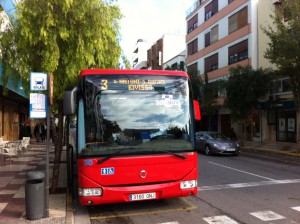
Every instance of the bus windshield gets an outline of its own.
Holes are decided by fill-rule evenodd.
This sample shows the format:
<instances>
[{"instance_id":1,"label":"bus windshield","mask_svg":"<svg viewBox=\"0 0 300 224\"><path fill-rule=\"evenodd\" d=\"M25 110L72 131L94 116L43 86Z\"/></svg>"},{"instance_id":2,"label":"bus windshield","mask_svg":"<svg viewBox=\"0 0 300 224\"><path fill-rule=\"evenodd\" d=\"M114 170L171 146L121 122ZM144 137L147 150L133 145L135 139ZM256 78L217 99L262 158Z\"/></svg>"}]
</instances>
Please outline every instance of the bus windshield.
<instances>
[{"instance_id":1,"label":"bus windshield","mask_svg":"<svg viewBox=\"0 0 300 224\"><path fill-rule=\"evenodd\" d=\"M133 75L124 76L116 75L89 75L82 78L80 86L81 90L79 102L78 123L78 136L79 140L78 149L78 155L81 157L94 157L116 155L127 155L152 154L166 152L184 152L193 150L192 143L192 139L193 131L191 119L191 99L188 81L187 77L177 76L165 76Z\"/></svg>"}]
</instances>

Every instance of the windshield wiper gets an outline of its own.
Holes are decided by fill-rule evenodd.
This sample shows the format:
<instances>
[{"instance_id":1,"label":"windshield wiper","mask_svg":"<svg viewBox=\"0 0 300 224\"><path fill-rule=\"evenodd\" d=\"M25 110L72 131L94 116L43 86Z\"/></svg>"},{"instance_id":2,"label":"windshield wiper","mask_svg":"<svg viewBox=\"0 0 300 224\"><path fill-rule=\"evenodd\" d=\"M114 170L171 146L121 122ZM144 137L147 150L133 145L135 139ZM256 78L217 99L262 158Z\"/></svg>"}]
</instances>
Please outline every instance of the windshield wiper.
<instances>
[{"instance_id":1,"label":"windshield wiper","mask_svg":"<svg viewBox=\"0 0 300 224\"><path fill-rule=\"evenodd\" d=\"M112 154L101 159L97 161L97 164L100 164L106 161L107 160L108 160L114 156L121 153L125 148L122 149Z\"/></svg>"},{"instance_id":2,"label":"windshield wiper","mask_svg":"<svg viewBox=\"0 0 300 224\"><path fill-rule=\"evenodd\" d=\"M123 148L116 152L112 154L101 159L97 161L97 164L100 164L106 161L107 160L108 160L116 155L120 154L122 152L126 149L137 149L133 147L127 147L129 148L124 147L126 148Z\"/></svg>"},{"instance_id":3,"label":"windshield wiper","mask_svg":"<svg viewBox=\"0 0 300 224\"><path fill-rule=\"evenodd\" d=\"M177 157L185 160L187 157L187 156L182 155L171 151L165 150L160 151L158 152L168 153L166 154L171 154Z\"/></svg>"}]
</instances>

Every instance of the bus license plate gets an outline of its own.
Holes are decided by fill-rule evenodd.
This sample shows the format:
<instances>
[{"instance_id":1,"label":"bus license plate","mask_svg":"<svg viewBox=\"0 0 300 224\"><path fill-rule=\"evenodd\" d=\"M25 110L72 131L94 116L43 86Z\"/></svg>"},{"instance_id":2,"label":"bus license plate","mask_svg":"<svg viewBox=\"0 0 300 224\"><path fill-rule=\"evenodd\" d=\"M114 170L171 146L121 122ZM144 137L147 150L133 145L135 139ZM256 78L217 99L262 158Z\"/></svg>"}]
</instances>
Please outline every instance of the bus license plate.
<instances>
[{"instance_id":1,"label":"bus license plate","mask_svg":"<svg viewBox=\"0 0 300 224\"><path fill-rule=\"evenodd\" d=\"M146 200L154 199L156 198L156 194L154 191L153 193L149 193L137 194L131 194L130 197L130 201Z\"/></svg>"}]
</instances>

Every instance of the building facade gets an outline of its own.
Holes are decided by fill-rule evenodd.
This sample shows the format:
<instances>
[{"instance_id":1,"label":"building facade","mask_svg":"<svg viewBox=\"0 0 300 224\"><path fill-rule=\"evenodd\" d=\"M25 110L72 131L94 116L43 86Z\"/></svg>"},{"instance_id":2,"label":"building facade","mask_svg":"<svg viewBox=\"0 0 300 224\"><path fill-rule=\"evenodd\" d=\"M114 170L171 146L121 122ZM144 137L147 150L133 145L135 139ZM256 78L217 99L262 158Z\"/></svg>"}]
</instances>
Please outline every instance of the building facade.
<instances>
[{"instance_id":1,"label":"building facade","mask_svg":"<svg viewBox=\"0 0 300 224\"><path fill-rule=\"evenodd\" d=\"M5 140L18 140L20 137L20 127L25 124L30 125L29 112L29 102L28 95L22 87L22 82L14 83L12 79L9 79L7 84L4 85L2 82L2 67L0 63L0 137L4 137ZM16 0L0 0L0 16L4 19L4 23L2 23L1 31L10 23L9 18L13 18L15 11L15 6Z\"/></svg>"},{"instance_id":2,"label":"building facade","mask_svg":"<svg viewBox=\"0 0 300 224\"><path fill-rule=\"evenodd\" d=\"M164 63L163 66L164 71L165 69L178 70L185 71L185 62L186 54L186 50L185 50L181 52L180 53Z\"/></svg>"},{"instance_id":3,"label":"building facade","mask_svg":"<svg viewBox=\"0 0 300 224\"><path fill-rule=\"evenodd\" d=\"M131 66L135 69L147 69L147 50L151 47L152 43L148 41L143 39L139 39L136 44L134 49L133 56L133 66Z\"/></svg>"},{"instance_id":4,"label":"building facade","mask_svg":"<svg viewBox=\"0 0 300 224\"><path fill-rule=\"evenodd\" d=\"M169 34L164 34L161 38L156 41L147 51L147 65L148 69L157 70L161 70L164 68L164 64L170 60L175 56L180 54L184 51L186 46L185 43L185 36L183 35Z\"/></svg>"},{"instance_id":5,"label":"building facade","mask_svg":"<svg viewBox=\"0 0 300 224\"><path fill-rule=\"evenodd\" d=\"M270 16L280 5L282 1L274 0L197 0L187 12L186 20L187 24L186 46L187 52L186 64L188 69L199 71L202 80L207 73L209 85L213 85L215 81L228 77L230 68L238 65L243 66L250 65L253 69L264 68L275 68L268 60L264 58L264 53L268 46L268 39L260 27L272 26L272 20ZM258 106L256 113L252 120L250 129L252 133L247 136L247 140L260 141L280 141L295 142L299 141L300 117L293 102L293 95L288 85L288 77L273 81L274 86L272 95ZM230 112L227 108L222 107L213 118L212 122L214 130L227 133L233 126L237 132L237 129L231 120ZM218 95L218 101L221 105L224 100L224 96Z\"/></svg>"}]
</instances>

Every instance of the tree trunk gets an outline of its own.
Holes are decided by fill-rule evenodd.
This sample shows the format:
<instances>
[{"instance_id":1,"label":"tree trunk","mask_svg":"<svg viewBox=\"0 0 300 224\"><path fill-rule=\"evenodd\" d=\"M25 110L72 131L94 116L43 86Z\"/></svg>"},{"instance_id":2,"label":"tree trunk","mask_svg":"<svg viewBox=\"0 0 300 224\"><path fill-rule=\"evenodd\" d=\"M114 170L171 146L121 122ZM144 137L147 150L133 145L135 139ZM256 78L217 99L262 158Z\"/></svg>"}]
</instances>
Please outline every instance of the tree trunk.
<instances>
[{"instance_id":1,"label":"tree trunk","mask_svg":"<svg viewBox=\"0 0 300 224\"><path fill-rule=\"evenodd\" d=\"M55 155L54 162L52 179L50 191L51 193L55 193L58 185L59 171L61 160L62 151L63 145L62 146L63 132L63 105L61 100L58 104L59 105L58 112L58 120L59 118L58 125L58 130L57 137L55 145Z\"/></svg>"},{"instance_id":2,"label":"tree trunk","mask_svg":"<svg viewBox=\"0 0 300 224\"><path fill-rule=\"evenodd\" d=\"M241 133L239 137L240 139L240 145L243 146L244 146L244 140L245 132L244 123L238 123L239 131L239 133Z\"/></svg>"}]
</instances>

